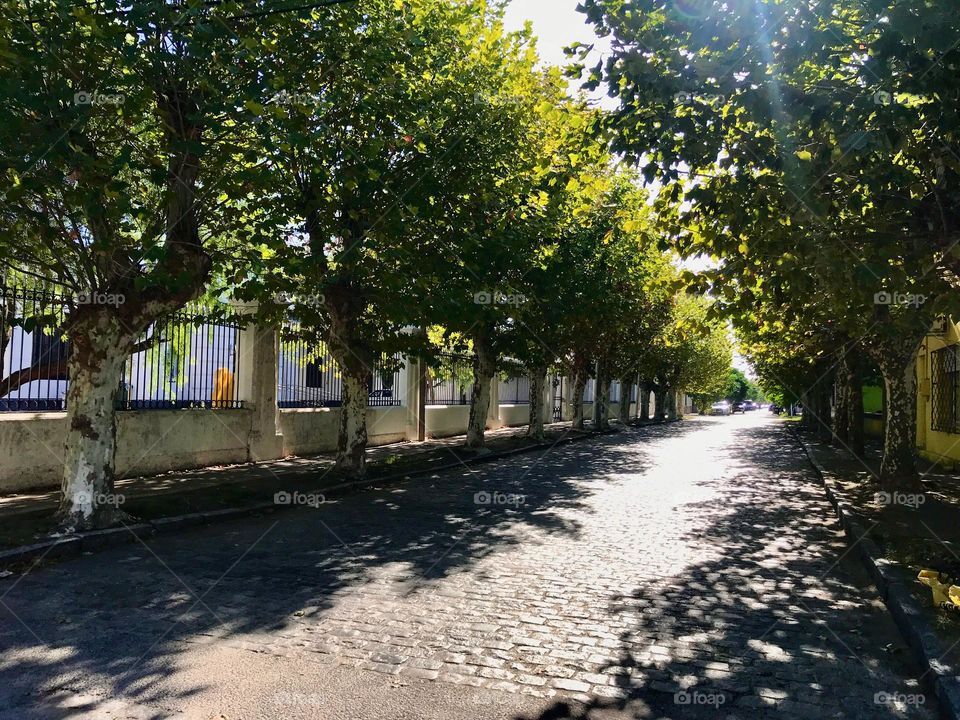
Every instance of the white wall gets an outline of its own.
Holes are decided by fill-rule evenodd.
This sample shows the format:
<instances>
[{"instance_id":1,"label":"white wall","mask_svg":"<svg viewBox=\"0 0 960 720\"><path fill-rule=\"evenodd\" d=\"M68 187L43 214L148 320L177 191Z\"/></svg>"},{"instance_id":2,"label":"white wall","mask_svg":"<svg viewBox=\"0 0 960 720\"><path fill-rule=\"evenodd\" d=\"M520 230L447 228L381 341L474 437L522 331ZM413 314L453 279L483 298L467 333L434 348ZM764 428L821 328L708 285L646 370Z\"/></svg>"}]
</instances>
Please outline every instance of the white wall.
<instances>
[{"instance_id":1,"label":"white wall","mask_svg":"<svg viewBox=\"0 0 960 720\"><path fill-rule=\"evenodd\" d=\"M124 411L117 414L118 443L116 467L118 478L216 465L247 462L251 412L244 410L185 410ZM32 488L59 486L62 473L66 426L66 413L0 413L0 491L9 492Z\"/></svg>"}]
</instances>

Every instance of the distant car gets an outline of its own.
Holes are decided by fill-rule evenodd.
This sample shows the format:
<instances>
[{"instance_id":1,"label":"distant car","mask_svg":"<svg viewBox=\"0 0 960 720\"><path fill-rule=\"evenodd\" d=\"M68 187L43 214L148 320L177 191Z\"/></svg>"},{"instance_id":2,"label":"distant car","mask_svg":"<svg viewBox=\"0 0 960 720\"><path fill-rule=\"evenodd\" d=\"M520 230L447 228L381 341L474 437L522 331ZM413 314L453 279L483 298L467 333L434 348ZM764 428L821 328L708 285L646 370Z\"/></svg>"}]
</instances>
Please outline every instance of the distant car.
<instances>
[{"instance_id":1,"label":"distant car","mask_svg":"<svg viewBox=\"0 0 960 720\"><path fill-rule=\"evenodd\" d=\"M735 402L732 406L731 413L744 413L745 411L744 402Z\"/></svg>"},{"instance_id":2,"label":"distant car","mask_svg":"<svg viewBox=\"0 0 960 720\"><path fill-rule=\"evenodd\" d=\"M712 403L710 415L731 415L732 409L729 403L725 401L721 401L713 404Z\"/></svg>"},{"instance_id":3,"label":"distant car","mask_svg":"<svg viewBox=\"0 0 960 720\"><path fill-rule=\"evenodd\" d=\"M745 400L743 403L743 409L746 411L753 411L759 408L757 403L751 400Z\"/></svg>"},{"instance_id":4,"label":"distant car","mask_svg":"<svg viewBox=\"0 0 960 720\"><path fill-rule=\"evenodd\" d=\"M772 404L768 407L770 412L778 415L783 412L783 408L776 404Z\"/></svg>"}]
</instances>

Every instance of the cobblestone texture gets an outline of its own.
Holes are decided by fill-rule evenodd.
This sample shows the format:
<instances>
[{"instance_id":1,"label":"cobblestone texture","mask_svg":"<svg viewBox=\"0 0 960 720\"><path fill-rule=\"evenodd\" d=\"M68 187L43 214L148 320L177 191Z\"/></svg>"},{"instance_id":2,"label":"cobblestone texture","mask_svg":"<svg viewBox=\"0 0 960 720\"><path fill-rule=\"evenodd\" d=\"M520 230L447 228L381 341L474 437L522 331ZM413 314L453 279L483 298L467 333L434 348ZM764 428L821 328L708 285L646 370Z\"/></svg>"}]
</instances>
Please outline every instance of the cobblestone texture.
<instances>
[{"instance_id":1,"label":"cobblestone texture","mask_svg":"<svg viewBox=\"0 0 960 720\"><path fill-rule=\"evenodd\" d=\"M32 691L80 687L89 675L108 679L118 696L141 693L195 643L220 643L254 652L345 665L395 678L409 678L581 701L630 701L640 717L845 718L933 717L933 702L909 704L920 690L886 612L849 552L823 492L778 423L754 415L648 428L396 486L365 491L322 506L225 524L38 570L0 585L0 705L30 704Z\"/></svg>"}]
</instances>

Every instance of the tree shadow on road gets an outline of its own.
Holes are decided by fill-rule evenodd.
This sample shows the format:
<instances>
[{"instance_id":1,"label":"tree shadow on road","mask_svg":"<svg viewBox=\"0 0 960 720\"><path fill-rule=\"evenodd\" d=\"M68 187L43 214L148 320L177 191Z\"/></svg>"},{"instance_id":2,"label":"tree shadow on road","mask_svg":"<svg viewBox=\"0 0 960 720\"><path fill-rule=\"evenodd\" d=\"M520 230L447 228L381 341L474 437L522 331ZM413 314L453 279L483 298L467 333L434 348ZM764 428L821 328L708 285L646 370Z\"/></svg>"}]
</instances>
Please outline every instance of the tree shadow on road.
<instances>
[{"instance_id":1,"label":"tree shadow on road","mask_svg":"<svg viewBox=\"0 0 960 720\"><path fill-rule=\"evenodd\" d=\"M33 571L0 586L0 707L9 708L9 717L26 718L29 707L46 698L35 718L77 717L76 696L93 718L118 697L140 709L143 717L169 717L167 708L207 689L203 683L172 689L168 680L179 671L181 656L196 643L226 642L257 651L274 652L279 645L314 656L318 662L333 662L332 655L354 653L358 666L381 652L376 635L365 637L340 622L359 615L392 627L407 620L393 615L390 602L400 582L408 594L445 591L436 581L474 568L491 554L524 542L524 529L575 539L582 529L575 513L587 511L586 501L608 476L650 461L635 441L639 434L665 439L692 431L678 424L640 429L425 478L366 490L326 503L167 536ZM448 629L457 625L455 594L447 617L423 618L428 631ZM445 650L442 631L429 645L409 649L426 655Z\"/></svg>"},{"instance_id":2,"label":"tree shadow on road","mask_svg":"<svg viewBox=\"0 0 960 720\"><path fill-rule=\"evenodd\" d=\"M539 714L519 716L524 720L627 718L855 718L936 717L935 698L926 693L924 705L910 704L926 691L915 682L917 672L908 659L904 643L844 537L823 492L798 448L773 423L739 428L731 476L709 481L725 483L724 501L690 502L683 509L688 516L709 520L692 525L684 540L707 552L676 568L676 574L637 586L632 592L609 597L609 611L623 622L618 644L600 668L586 668L608 696L557 700Z\"/></svg>"}]
</instances>

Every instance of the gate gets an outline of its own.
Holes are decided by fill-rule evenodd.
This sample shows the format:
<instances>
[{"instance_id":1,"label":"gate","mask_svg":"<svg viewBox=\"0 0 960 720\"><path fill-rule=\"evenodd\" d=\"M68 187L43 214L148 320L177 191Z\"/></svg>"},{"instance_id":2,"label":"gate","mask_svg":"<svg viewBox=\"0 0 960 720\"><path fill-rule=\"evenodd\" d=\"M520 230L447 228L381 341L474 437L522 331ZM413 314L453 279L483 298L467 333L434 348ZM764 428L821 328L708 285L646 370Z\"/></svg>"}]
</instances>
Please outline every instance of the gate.
<instances>
[{"instance_id":1,"label":"gate","mask_svg":"<svg viewBox=\"0 0 960 720\"><path fill-rule=\"evenodd\" d=\"M554 394L553 395L553 421L558 422L562 421L563 399L563 377L558 378L554 378L553 383Z\"/></svg>"}]
</instances>

